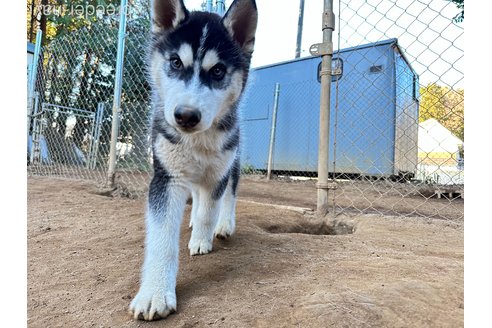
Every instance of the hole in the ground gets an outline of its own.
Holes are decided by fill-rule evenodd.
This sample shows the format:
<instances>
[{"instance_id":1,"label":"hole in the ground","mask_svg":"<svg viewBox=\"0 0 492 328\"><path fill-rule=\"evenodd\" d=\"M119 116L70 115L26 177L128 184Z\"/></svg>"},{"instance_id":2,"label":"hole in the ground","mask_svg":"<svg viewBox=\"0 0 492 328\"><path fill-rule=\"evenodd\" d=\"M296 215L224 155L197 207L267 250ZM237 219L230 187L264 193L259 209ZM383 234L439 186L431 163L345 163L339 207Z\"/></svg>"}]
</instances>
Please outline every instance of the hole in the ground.
<instances>
[{"instance_id":1,"label":"hole in the ground","mask_svg":"<svg viewBox=\"0 0 492 328\"><path fill-rule=\"evenodd\" d=\"M270 233L295 233L315 235L342 235L351 234L355 232L355 227L353 224L345 222L312 222L306 221L302 222L289 223L289 222L267 225L264 229Z\"/></svg>"}]
</instances>

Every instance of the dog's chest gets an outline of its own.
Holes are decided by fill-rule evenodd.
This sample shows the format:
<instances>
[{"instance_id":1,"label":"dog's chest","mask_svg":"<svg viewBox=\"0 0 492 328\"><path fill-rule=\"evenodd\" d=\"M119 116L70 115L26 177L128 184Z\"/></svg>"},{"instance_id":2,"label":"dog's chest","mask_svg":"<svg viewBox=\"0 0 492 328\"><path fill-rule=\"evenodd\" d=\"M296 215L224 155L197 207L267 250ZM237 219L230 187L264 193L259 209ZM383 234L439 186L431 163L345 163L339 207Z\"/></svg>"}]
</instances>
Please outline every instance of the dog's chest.
<instances>
[{"instance_id":1,"label":"dog's chest","mask_svg":"<svg viewBox=\"0 0 492 328\"><path fill-rule=\"evenodd\" d=\"M222 142L219 138L214 140L215 146L210 144L204 145L199 142L194 142L190 141L177 144L171 144L162 137L158 137L155 142L154 146L154 150L158 159L173 176L178 177L193 183L205 183L215 181L221 178L227 171L232 164L233 158L232 152L222 152L218 146Z\"/></svg>"}]
</instances>

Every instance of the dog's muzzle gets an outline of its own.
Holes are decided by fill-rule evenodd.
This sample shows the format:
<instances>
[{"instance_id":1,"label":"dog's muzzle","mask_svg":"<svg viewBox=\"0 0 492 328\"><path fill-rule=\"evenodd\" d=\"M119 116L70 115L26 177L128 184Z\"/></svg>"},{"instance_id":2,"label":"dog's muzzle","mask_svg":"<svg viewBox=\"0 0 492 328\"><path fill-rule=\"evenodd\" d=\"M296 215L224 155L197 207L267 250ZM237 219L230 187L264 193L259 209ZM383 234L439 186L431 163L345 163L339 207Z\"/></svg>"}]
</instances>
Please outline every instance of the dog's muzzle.
<instances>
[{"instance_id":1,"label":"dog's muzzle","mask_svg":"<svg viewBox=\"0 0 492 328\"><path fill-rule=\"evenodd\" d=\"M178 125L183 128L189 129L194 127L200 122L201 118L201 114L199 110L195 108L191 107L183 106L177 106L174 113L175 120Z\"/></svg>"}]
</instances>

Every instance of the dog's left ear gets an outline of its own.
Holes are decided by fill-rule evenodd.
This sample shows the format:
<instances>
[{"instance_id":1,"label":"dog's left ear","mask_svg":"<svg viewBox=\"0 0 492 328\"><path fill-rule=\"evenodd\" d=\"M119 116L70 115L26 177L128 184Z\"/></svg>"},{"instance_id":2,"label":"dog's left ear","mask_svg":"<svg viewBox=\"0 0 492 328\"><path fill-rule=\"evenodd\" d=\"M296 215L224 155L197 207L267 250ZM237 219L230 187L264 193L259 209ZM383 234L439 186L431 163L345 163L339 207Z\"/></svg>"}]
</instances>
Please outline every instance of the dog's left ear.
<instances>
[{"instance_id":1,"label":"dog's left ear","mask_svg":"<svg viewBox=\"0 0 492 328\"><path fill-rule=\"evenodd\" d=\"M247 54L252 54L254 47L255 35L257 24L258 15L255 0L235 0L230 7L222 20L224 25L232 37L243 49Z\"/></svg>"}]
</instances>

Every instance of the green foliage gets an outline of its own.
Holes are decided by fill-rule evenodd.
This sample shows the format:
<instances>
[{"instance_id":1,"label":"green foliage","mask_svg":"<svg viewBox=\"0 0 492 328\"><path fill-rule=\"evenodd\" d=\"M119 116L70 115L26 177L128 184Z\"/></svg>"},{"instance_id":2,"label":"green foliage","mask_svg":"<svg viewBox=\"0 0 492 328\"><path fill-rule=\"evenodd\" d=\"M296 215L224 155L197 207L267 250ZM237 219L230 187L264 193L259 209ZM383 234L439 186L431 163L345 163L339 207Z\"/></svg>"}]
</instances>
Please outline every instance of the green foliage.
<instances>
[{"instance_id":1,"label":"green foliage","mask_svg":"<svg viewBox=\"0 0 492 328\"><path fill-rule=\"evenodd\" d=\"M453 19L456 22L463 22L464 20L464 0L449 0L455 3L455 4L460 11Z\"/></svg>"},{"instance_id":2,"label":"green foliage","mask_svg":"<svg viewBox=\"0 0 492 328\"><path fill-rule=\"evenodd\" d=\"M256 173L256 170L253 165L252 165L248 163L244 163L240 170L241 174L241 175L245 175L252 174Z\"/></svg>"},{"instance_id":3,"label":"green foliage","mask_svg":"<svg viewBox=\"0 0 492 328\"><path fill-rule=\"evenodd\" d=\"M108 19L118 13L119 0L32 0L28 3L27 14L28 37L36 33L31 33L30 29L36 30L42 18L46 18L46 30L43 31L45 38L45 45L57 38Z\"/></svg>"},{"instance_id":4,"label":"green foliage","mask_svg":"<svg viewBox=\"0 0 492 328\"><path fill-rule=\"evenodd\" d=\"M60 34L48 45L44 47L43 52L45 57L42 65L43 85L37 88L43 91L41 101L59 105L95 111L99 102L105 103L106 112L103 124L100 142L102 152L109 142L111 126L110 116L112 107L116 66L118 29L118 15L104 20L100 20L79 28L71 33ZM145 72L145 63L146 43L141 41L148 39L150 25L148 19L142 18L127 20L127 30L125 44L122 97L122 109L120 119L120 141L132 139L137 155L145 156L147 149L147 141L142 129L148 125L149 99L150 88L147 82ZM88 124L77 124L74 133L74 142L80 143L88 128ZM65 116L60 116L58 124L63 129Z\"/></svg>"},{"instance_id":5,"label":"green foliage","mask_svg":"<svg viewBox=\"0 0 492 328\"><path fill-rule=\"evenodd\" d=\"M433 117L460 139L464 140L464 89L459 89L455 90L451 88L432 83L420 88L420 110L419 121L421 122Z\"/></svg>"}]
</instances>

